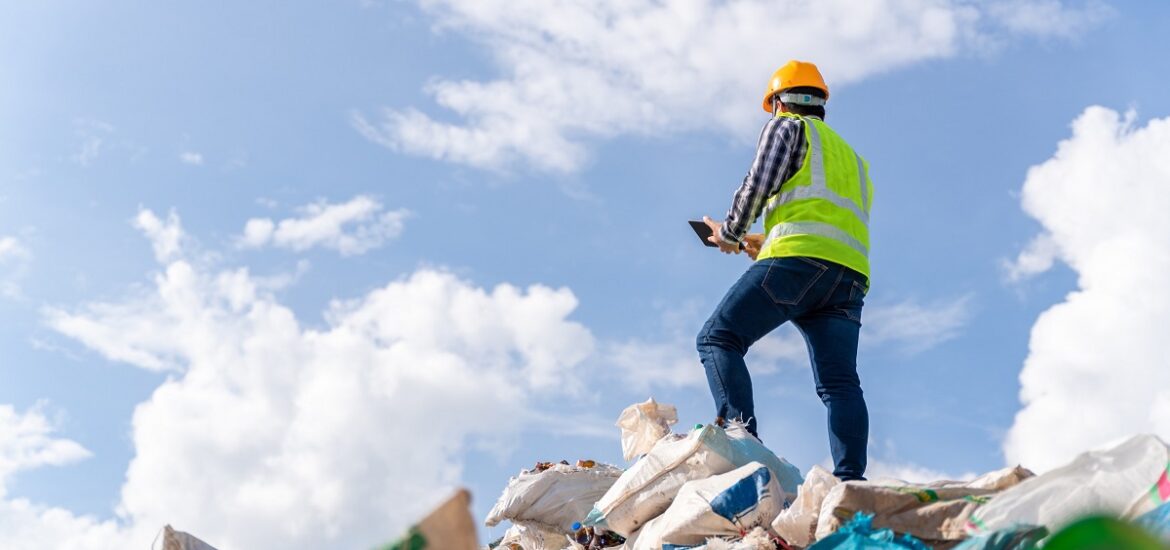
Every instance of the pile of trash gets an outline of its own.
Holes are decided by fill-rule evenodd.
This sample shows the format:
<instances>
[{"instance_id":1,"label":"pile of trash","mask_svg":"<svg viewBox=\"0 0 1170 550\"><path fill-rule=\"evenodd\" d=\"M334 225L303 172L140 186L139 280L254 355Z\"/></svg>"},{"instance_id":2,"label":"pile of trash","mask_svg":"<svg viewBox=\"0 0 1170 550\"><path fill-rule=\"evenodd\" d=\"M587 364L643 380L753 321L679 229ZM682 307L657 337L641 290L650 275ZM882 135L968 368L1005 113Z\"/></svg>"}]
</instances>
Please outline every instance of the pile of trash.
<instances>
[{"instance_id":1,"label":"pile of trash","mask_svg":"<svg viewBox=\"0 0 1170 550\"><path fill-rule=\"evenodd\" d=\"M618 419L625 459L638 459L627 469L591 461L540 463L512 478L486 519L488 527L508 521L512 526L487 548L506 550L632 550L927 549L994 550L1120 548L1170 548L1170 447L1153 435L1138 435L1110 449L1084 453L1067 465L1038 476L1019 466L991 472L970 481L941 481L924 484L893 480L843 482L816 465L805 476L794 466L772 452L736 422L698 425L686 433L672 433L671 426L677 423L676 408L650 400L626 408Z\"/></svg>"}]
</instances>

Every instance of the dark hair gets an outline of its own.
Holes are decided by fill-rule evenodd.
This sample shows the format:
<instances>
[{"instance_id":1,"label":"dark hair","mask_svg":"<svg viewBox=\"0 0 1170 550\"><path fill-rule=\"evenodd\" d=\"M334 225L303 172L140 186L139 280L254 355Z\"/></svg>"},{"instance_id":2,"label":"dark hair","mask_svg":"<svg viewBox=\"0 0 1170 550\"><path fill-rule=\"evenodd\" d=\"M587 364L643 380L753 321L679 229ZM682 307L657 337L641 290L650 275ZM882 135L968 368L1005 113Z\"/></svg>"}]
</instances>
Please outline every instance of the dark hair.
<instances>
[{"instance_id":1,"label":"dark hair","mask_svg":"<svg viewBox=\"0 0 1170 550\"><path fill-rule=\"evenodd\" d=\"M794 104L786 104L789 112L802 116L815 116L824 120L826 115L826 111L824 106L814 106ZM816 97L825 98L824 91L814 87L802 86L800 87L795 87L783 90L783 92L787 92L812 95Z\"/></svg>"}]
</instances>

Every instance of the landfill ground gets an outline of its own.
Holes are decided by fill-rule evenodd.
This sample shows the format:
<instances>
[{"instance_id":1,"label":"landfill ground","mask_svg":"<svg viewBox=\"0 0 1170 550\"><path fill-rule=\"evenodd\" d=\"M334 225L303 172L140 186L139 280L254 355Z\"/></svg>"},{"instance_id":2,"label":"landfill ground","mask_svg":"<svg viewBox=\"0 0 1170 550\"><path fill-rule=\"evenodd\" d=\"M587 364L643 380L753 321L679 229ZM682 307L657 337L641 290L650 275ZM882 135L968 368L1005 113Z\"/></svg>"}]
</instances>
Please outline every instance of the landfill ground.
<instances>
[{"instance_id":1,"label":"landfill ground","mask_svg":"<svg viewBox=\"0 0 1170 550\"><path fill-rule=\"evenodd\" d=\"M710 550L865 549L1056 550L1153 549L1170 548L1170 448L1156 436L1138 434L1110 448L1088 450L1067 464L1039 475L1020 465L1011 466L967 480L939 480L926 483L889 479L843 482L818 465L802 472L778 456L736 423L717 422L682 431L671 428L678 420L674 407L650 400L627 407L619 418L623 455L632 462L627 469L587 459L539 461L510 478L487 518L472 520L467 491L460 491L385 550L470 550L477 548L512 550ZM474 524L509 525L504 535L483 547Z\"/></svg>"}]
</instances>

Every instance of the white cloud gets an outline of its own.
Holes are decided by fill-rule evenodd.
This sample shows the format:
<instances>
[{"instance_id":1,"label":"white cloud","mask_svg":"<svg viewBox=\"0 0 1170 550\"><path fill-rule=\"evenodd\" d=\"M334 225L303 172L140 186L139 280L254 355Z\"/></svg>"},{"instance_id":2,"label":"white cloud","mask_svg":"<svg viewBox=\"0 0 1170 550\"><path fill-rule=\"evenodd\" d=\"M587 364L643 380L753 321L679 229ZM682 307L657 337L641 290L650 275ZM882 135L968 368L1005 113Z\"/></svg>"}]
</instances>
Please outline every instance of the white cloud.
<instances>
[{"instance_id":1,"label":"white cloud","mask_svg":"<svg viewBox=\"0 0 1170 550\"><path fill-rule=\"evenodd\" d=\"M118 301L48 311L49 325L107 357L151 370L167 364L175 372L134 410L131 435L135 450L121 493L117 526L18 501L0 501L0 548L27 547L14 537L29 535L29 540L89 540L84 548L146 548L157 529L169 522L221 548L367 548L395 536L461 478L461 456L469 445L514 438L519 431L549 424L548 414L535 412L542 399L564 400L578 386L576 366L594 351L591 331L567 318L578 304L571 290L534 286L523 290L506 284L485 290L446 272L422 269L353 299L333 302L325 313L325 326L310 329L244 269L209 269L185 261L183 251L168 256L151 288ZM157 249L167 249L173 234L140 224ZM179 243L188 242L174 218Z\"/></svg>"},{"instance_id":2,"label":"white cloud","mask_svg":"<svg viewBox=\"0 0 1170 550\"><path fill-rule=\"evenodd\" d=\"M71 440L54 437L55 425L44 413L45 403L39 403L23 413L17 411L10 405L0 405L0 547L16 550L51 548L96 550L103 549L114 550L127 547L122 532L114 522L99 522L88 517L78 517L66 510L33 504L26 499L8 497L7 485L12 477L20 472L47 466L64 466L89 458L92 454L81 445Z\"/></svg>"},{"instance_id":3,"label":"white cloud","mask_svg":"<svg viewBox=\"0 0 1170 550\"><path fill-rule=\"evenodd\" d=\"M179 159L182 163L192 165L199 166L204 163L204 159L201 153L190 151L185 151L179 155Z\"/></svg>"},{"instance_id":4,"label":"white cloud","mask_svg":"<svg viewBox=\"0 0 1170 550\"><path fill-rule=\"evenodd\" d=\"M184 237L178 215L172 210L165 221L159 218L151 211L147 209L141 209L133 222L134 226L147 235L151 242L156 260L160 262L167 262L180 256L182 241Z\"/></svg>"},{"instance_id":5,"label":"white cloud","mask_svg":"<svg viewBox=\"0 0 1170 550\"><path fill-rule=\"evenodd\" d=\"M23 246L18 238L11 236L0 236L0 263L9 262L26 258L29 256L28 250Z\"/></svg>"},{"instance_id":6,"label":"white cloud","mask_svg":"<svg viewBox=\"0 0 1170 550\"><path fill-rule=\"evenodd\" d=\"M615 369L628 389L638 392L646 391L655 388L703 387L707 384L704 370L693 343L682 340L673 340L658 342L639 340L631 340L610 345L606 351L606 362Z\"/></svg>"},{"instance_id":7,"label":"white cloud","mask_svg":"<svg viewBox=\"0 0 1170 550\"><path fill-rule=\"evenodd\" d=\"M368 196L360 195L344 203L332 204L322 200L299 208L300 217L283 219L277 222L269 218L254 218L247 221L242 234L238 240L240 246L247 248L258 248L270 245L300 251L319 246L336 250L343 256L360 255L400 236L410 212L404 209L383 212L384 206L377 200Z\"/></svg>"},{"instance_id":8,"label":"white cloud","mask_svg":"<svg viewBox=\"0 0 1170 550\"><path fill-rule=\"evenodd\" d=\"M863 312L862 344L868 347L889 346L909 354L918 353L956 337L971 317L972 296L966 295L959 298L939 300L923 304L909 300L889 305L866 307Z\"/></svg>"},{"instance_id":9,"label":"white cloud","mask_svg":"<svg viewBox=\"0 0 1170 550\"><path fill-rule=\"evenodd\" d=\"M1019 254L1015 260L1010 262L1005 262L1003 266L1009 281L1016 282L1026 279L1047 271L1052 267L1059 253L1056 247L1056 243L1050 234L1042 233L1034 238Z\"/></svg>"},{"instance_id":10,"label":"white cloud","mask_svg":"<svg viewBox=\"0 0 1170 550\"><path fill-rule=\"evenodd\" d=\"M53 424L44 414L44 403L39 403L24 413L17 412L11 405L0 405L0 496L4 496L6 484L12 475L20 471L33 469L45 466L61 466L85 459L91 456L90 452L74 441L52 437L55 430Z\"/></svg>"},{"instance_id":11,"label":"white cloud","mask_svg":"<svg viewBox=\"0 0 1170 550\"><path fill-rule=\"evenodd\" d=\"M1044 226L1040 239L1051 240L1051 254L1076 272L1078 288L1040 316L1032 329L1028 355L1020 376L1022 406L1003 444L1007 461L1044 471L1071 459L1076 453L1137 432L1153 432L1170 439L1170 358L1166 346L1166 327L1170 325L1170 288L1165 281L1170 269L1170 123L1170 118L1156 119L1139 128L1132 112L1123 115L1096 105L1085 110L1072 125L1072 136L1060 143L1054 156L1028 171L1021 200L1025 211Z\"/></svg>"},{"instance_id":12,"label":"white cloud","mask_svg":"<svg viewBox=\"0 0 1170 550\"><path fill-rule=\"evenodd\" d=\"M1105 3L1097 0L1088 0L1078 9L1069 9L1058 0L1035 0L1028 2L1010 0L990 4L987 8L991 16L997 19L1007 28L1015 32L1043 37L1076 38L1115 14L1115 10Z\"/></svg>"},{"instance_id":13,"label":"white cloud","mask_svg":"<svg viewBox=\"0 0 1170 550\"><path fill-rule=\"evenodd\" d=\"M767 77L788 58L815 60L835 90L876 74L922 61L953 56L964 49L980 49L994 37L1016 34L1068 35L1097 19L1097 3L1074 10L1052 0L1013 1L1010 8L956 0L798 1L753 0L668 2L659 0L634 0L629 2L521 0L417 0L440 32L452 30L484 47L498 65L503 76L491 81L434 79L425 88L439 106L455 114L458 122L446 123L414 107L386 109L377 118L355 113L352 124L368 139L398 151L489 169L504 169L521 161L540 170L565 172L579 169L587 159L589 140L620 135L657 135L715 128L746 140L756 136L762 113L758 107Z\"/></svg>"}]
</instances>

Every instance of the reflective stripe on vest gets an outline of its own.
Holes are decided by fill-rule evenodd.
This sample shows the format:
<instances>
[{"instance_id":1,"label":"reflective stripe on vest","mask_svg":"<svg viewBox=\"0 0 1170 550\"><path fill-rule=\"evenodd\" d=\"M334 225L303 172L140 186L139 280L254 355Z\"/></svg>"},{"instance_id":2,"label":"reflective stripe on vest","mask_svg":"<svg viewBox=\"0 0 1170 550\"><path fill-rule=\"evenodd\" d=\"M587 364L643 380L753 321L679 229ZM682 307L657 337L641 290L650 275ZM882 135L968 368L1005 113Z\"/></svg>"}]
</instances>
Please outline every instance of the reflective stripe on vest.
<instances>
[{"instance_id":1,"label":"reflective stripe on vest","mask_svg":"<svg viewBox=\"0 0 1170 550\"><path fill-rule=\"evenodd\" d=\"M820 258L847 266L868 276L868 233L871 185L864 159L820 120L779 114L801 119L804 123L807 151L800 168L781 187L781 191L768 199L765 209L765 225L766 235L759 258L794 256L807 256Z\"/></svg>"},{"instance_id":2,"label":"reflective stripe on vest","mask_svg":"<svg viewBox=\"0 0 1170 550\"><path fill-rule=\"evenodd\" d=\"M766 242L788 235L805 234L816 235L836 240L848 246L863 255L868 256L868 247L842 230L829 224L817 222L793 222L789 223L780 223L770 229L767 235Z\"/></svg>"},{"instance_id":3,"label":"reflective stripe on vest","mask_svg":"<svg viewBox=\"0 0 1170 550\"><path fill-rule=\"evenodd\" d=\"M766 209L765 216L780 205L791 201L813 198L827 200L840 207L851 211L863 224L868 225L869 215L865 207L867 196L865 192L865 174L864 163L860 156L854 153L858 162L861 185L862 206L859 206L849 198L839 195L828 188L825 176L822 145L818 131L813 123L806 121L806 126L811 136L809 145L810 149L809 165L812 184L805 186L797 186L781 193L770 199Z\"/></svg>"}]
</instances>

